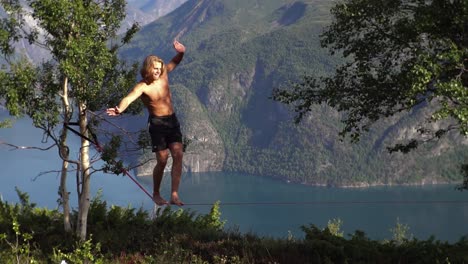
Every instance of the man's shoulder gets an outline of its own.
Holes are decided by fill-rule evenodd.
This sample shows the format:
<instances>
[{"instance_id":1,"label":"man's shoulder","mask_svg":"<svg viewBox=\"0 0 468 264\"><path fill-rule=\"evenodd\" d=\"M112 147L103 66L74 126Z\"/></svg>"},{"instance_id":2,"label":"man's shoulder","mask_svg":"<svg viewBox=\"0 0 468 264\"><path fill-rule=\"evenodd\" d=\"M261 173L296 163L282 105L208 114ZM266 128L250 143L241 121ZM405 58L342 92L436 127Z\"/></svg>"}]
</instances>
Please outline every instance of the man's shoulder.
<instances>
[{"instance_id":1,"label":"man's shoulder","mask_svg":"<svg viewBox=\"0 0 468 264\"><path fill-rule=\"evenodd\" d=\"M141 90L143 91L148 87L150 86L145 82L142 80L138 82L137 82L134 88L135 89Z\"/></svg>"}]
</instances>

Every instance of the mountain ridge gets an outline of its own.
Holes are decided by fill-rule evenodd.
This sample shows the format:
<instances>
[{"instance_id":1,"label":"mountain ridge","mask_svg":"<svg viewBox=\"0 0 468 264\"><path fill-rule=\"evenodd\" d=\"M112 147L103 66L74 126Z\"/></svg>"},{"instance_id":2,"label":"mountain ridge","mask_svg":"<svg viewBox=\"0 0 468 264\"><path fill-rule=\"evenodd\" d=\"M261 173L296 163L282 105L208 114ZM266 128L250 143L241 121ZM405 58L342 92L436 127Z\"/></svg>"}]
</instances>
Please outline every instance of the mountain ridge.
<instances>
[{"instance_id":1,"label":"mountain ridge","mask_svg":"<svg viewBox=\"0 0 468 264\"><path fill-rule=\"evenodd\" d=\"M337 135L342 126L340 121L342 114L326 106L314 106L314 111L297 126L292 123L292 114L287 107L271 100L271 93L274 88L288 86L290 81L299 81L304 74L329 74L342 59L330 55L320 47L319 35L330 19L328 11L331 5L329 1L240 1L235 3L221 0L189 0L173 12L145 27L130 48L122 53L124 57L141 59L145 52L156 52L169 60L173 54L169 41L184 29L191 29L178 36L188 50L182 63L171 76L174 87L181 85L187 89L192 97L204 110L183 120L187 127L199 122L214 132L217 151L202 155L212 147L196 139L203 138L203 131L183 131L195 144L190 151L198 154L198 160L187 153L185 167L188 172L204 171L192 169L203 160L216 160L216 166L203 168L207 171L214 170L235 171L279 178L288 181L312 185L347 187L398 184L437 183L459 181L461 177L458 172L457 162L466 157L467 140L454 136L434 146L427 145L412 153L404 155L400 153L389 154L385 147L414 134L416 124L422 121L422 112L416 108L407 114L380 121L356 145L343 140ZM184 115L188 112L182 99L175 103L176 111ZM148 32L159 32L159 36L151 43L147 40ZM146 174L154 164L148 164L147 169L140 170L139 174ZM177 96L178 92L175 87L172 92Z\"/></svg>"},{"instance_id":2,"label":"mountain ridge","mask_svg":"<svg viewBox=\"0 0 468 264\"><path fill-rule=\"evenodd\" d=\"M408 113L379 121L356 145L341 139L338 134L342 127L340 120L343 114L324 105L313 106L313 111L298 125L293 124L293 113L289 111L289 107L271 100L272 89L291 86L290 82L300 81L304 74L329 75L343 59L328 54L320 45L319 35L331 19L329 9L333 3L325 0L307 1L272 0L257 1L243 0L236 1L222 0L188 0L164 16L144 25L129 45L123 48L119 55L126 61L140 63L148 54L156 54L168 62L175 54L171 42L177 37L187 48L184 60L170 76L175 108L181 122L184 135L191 141L184 159L184 172L216 171L234 171L283 179L288 181L312 185L351 187L381 185L455 182L462 180L457 166L468 157L467 150L468 140L452 134L435 144L428 144L411 153L405 155L398 153L389 154L386 147L415 135L418 123L423 122L424 108L414 109ZM125 127L145 129L146 116L135 116L126 121ZM150 175L155 162L149 162L137 170L139 175ZM141 160L154 158L154 154L146 152Z\"/></svg>"}]
</instances>

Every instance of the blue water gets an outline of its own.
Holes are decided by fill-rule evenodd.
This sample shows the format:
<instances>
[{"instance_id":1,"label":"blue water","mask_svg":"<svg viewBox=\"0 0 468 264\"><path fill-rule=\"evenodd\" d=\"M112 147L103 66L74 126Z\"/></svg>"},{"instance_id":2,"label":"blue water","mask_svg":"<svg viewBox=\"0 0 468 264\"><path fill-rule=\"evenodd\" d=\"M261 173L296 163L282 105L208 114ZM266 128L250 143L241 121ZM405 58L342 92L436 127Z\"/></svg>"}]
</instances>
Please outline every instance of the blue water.
<instances>
[{"instance_id":1,"label":"blue water","mask_svg":"<svg viewBox=\"0 0 468 264\"><path fill-rule=\"evenodd\" d=\"M390 229L395 227L397 221L408 226L410 234L419 239L426 239L433 235L439 240L455 242L468 233L468 192L455 191L455 185L418 186L414 187L376 187L356 189L349 189L314 187L297 184L291 184L269 178L237 173L212 172L208 173L184 174L180 189L181 198L188 204L210 204L208 205L186 205L184 209L206 214L214 202L220 200L222 219L227 221L226 228L254 233L258 235L284 238L291 234L296 237L304 237L300 226L313 224L321 228L325 227L330 219L339 219L343 221L342 231L346 235L358 230L364 231L372 239L390 239L392 235ZM59 175L56 171L60 169L60 161L57 156L55 147L49 151L27 150L16 150L4 145L0 145L0 194L3 200L16 203L18 199L15 190L15 186L30 195L30 199L40 207L57 208ZM151 212L154 208L153 203L145 193L127 177L100 173L92 175L92 195L102 189L102 198L110 205L141 207ZM40 131L31 127L30 123L23 120L16 123L13 129L0 129L0 141L5 141L16 145L45 147L49 144L40 144L41 138ZM76 207L76 191L74 175L70 172L67 185L72 195L72 205ZM150 177L139 177L138 181L151 193L152 182ZM168 199L169 183L169 174L163 180L162 192ZM40 176L38 172L51 172ZM71 136L77 145L78 138Z\"/></svg>"},{"instance_id":2,"label":"blue water","mask_svg":"<svg viewBox=\"0 0 468 264\"><path fill-rule=\"evenodd\" d=\"M209 203L215 200L221 200L222 217L228 220L227 227L237 227L244 232L250 231L261 235L279 237L286 237L289 231L296 237L304 236L299 226L313 224L319 227L325 227L330 219L340 219L344 222L342 229L346 235L358 230L362 230L372 239L390 239L392 235L390 229L395 227L397 221L408 226L410 234L419 239L427 239L432 235L441 240L456 241L463 235L468 235L468 228L466 224L468 217L468 192L455 191L455 185L448 185L409 187L377 187L357 189L349 189L314 187L295 184L289 184L268 178L234 173L203 173L194 175L187 175L181 187L181 192L186 201L192 203ZM150 184L150 179L143 179L144 183ZM191 206L196 209L202 206Z\"/></svg>"}]
</instances>

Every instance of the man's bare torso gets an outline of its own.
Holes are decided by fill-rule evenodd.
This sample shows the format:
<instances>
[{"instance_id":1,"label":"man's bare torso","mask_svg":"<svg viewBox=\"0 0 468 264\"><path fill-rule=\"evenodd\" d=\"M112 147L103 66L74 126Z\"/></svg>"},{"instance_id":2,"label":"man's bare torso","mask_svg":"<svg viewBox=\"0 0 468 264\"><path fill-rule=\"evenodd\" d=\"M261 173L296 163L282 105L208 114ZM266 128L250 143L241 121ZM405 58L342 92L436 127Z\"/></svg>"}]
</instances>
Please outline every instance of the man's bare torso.
<instances>
[{"instance_id":1,"label":"man's bare torso","mask_svg":"<svg viewBox=\"0 0 468 264\"><path fill-rule=\"evenodd\" d=\"M165 74L158 79L149 84L143 81L139 84L143 86L143 93L141 97L144 104L147 108L150 115L157 116L166 116L171 115L174 113L167 75Z\"/></svg>"}]
</instances>

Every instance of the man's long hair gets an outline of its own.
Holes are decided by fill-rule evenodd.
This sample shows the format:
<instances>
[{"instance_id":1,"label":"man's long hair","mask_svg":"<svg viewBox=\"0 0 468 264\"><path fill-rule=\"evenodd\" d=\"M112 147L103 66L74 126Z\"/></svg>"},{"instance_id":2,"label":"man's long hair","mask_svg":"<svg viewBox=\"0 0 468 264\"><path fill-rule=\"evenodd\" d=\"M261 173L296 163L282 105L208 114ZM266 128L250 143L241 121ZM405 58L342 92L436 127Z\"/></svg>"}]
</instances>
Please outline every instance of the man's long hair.
<instances>
[{"instance_id":1,"label":"man's long hair","mask_svg":"<svg viewBox=\"0 0 468 264\"><path fill-rule=\"evenodd\" d=\"M148 75L149 75L150 71L153 67L154 62L160 62L162 66L161 72L161 76L163 74L165 70L165 66L164 61L160 58L154 55L148 55L143 62L140 72L141 76L143 79L147 79Z\"/></svg>"}]
</instances>

